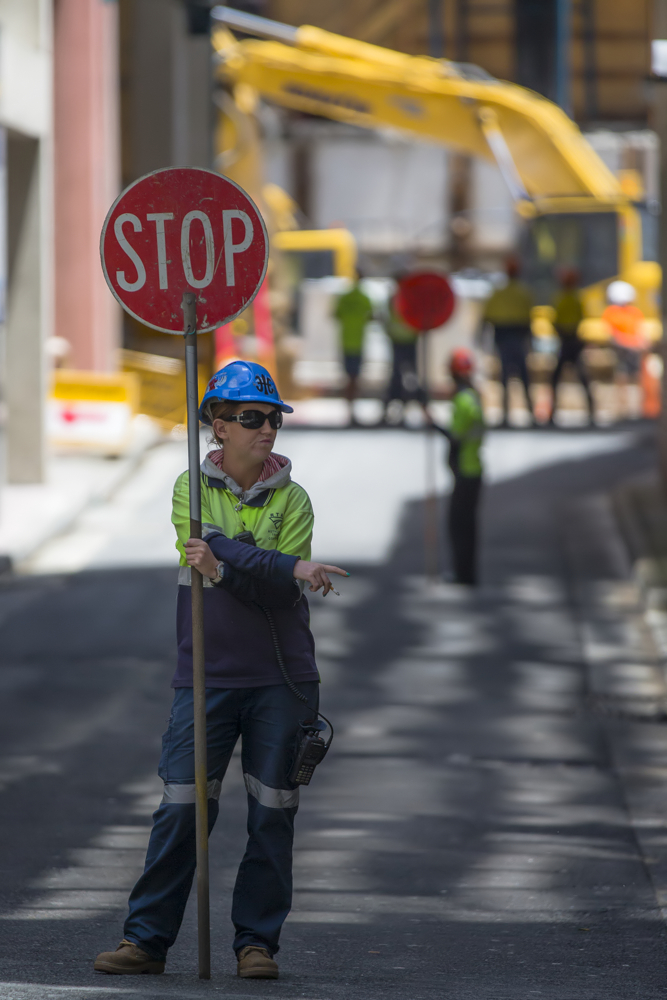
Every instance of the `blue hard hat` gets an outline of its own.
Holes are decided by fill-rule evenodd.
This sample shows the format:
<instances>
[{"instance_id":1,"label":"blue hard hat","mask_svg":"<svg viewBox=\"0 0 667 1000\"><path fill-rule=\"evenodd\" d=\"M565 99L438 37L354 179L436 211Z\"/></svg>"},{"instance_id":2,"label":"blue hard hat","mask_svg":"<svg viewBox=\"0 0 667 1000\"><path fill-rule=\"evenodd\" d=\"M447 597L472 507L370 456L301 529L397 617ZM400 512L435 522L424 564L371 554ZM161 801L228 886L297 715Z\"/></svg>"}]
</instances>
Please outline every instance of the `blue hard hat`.
<instances>
[{"instance_id":1,"label":"blue hard hat","mask_svg":"<svg viewBox=\"0 0 667 1000\"><path fill-rule=\"evenodd\" d=\"M293 408L281 400L278 390L270 373L262 366L256 363L239 360L230 363L214 374L208 384L199 409L200 421L208 425L212 423L209 408L210 404L220 402L238 403L243 402L268 403L287 413L293 412Z\"/></svg>"}]
</instances>

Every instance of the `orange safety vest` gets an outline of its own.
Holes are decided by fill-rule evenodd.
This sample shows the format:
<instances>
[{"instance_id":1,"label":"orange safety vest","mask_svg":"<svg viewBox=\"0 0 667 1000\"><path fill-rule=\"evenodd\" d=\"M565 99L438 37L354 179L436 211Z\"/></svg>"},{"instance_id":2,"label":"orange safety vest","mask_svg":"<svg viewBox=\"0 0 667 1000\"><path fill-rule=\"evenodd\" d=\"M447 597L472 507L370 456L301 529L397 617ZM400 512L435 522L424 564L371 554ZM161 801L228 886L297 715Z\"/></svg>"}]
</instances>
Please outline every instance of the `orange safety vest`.
<instances>
[{"instance_id":1,"label":"orange safety vest","mask_svg":"<svg viewBox=\"0 0 667 1000\"><path fill-rule=\"evenodd\" d=\"M608 305L601 316L611 329L612 339L621 347L639 351L646 349L648 342L643 332L642 326L644 319L642 311L636 306L630 304L626 305Z\"/></svg>"}]
</instances>

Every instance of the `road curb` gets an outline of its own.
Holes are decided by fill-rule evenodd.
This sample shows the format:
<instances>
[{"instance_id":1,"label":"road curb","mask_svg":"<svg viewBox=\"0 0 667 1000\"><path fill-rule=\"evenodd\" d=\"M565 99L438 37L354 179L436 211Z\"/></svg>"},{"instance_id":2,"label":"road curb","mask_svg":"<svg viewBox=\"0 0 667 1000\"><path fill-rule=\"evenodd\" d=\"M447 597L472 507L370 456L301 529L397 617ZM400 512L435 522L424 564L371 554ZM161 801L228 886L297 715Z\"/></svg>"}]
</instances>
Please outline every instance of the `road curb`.
<instances>
[{"instance_id":1,"label":"road curb","mask_svg":"<svg viewBox=\"0 0 667 1000\"><path fill-rule=\"evenodd\" d=\"M664 694L657 699L664 706L651 724L644 726L644 733L631 732L631 722L621 731L607 727L607 733L637 842L656 895L656 901L663 918L667 922L667 746L667 565L667 504L658 477L655 473L623 483L610 496L611 508L628 555L632 585L639 599L641 616L654 646L658 671Z\"/></svg>"},{"instance_id":2,"label":"road curb","mask_svg":"<svg viewBox=\"0 0 667 1000\"><path fill-rule=\"evenodd\" d=\"M667 504L657 472L650 475L631 480L616 489L611 497L613 510L632 565L632 575L643 597L646 618L661 656L667 682Z\"/></svg>"}]
</instances>

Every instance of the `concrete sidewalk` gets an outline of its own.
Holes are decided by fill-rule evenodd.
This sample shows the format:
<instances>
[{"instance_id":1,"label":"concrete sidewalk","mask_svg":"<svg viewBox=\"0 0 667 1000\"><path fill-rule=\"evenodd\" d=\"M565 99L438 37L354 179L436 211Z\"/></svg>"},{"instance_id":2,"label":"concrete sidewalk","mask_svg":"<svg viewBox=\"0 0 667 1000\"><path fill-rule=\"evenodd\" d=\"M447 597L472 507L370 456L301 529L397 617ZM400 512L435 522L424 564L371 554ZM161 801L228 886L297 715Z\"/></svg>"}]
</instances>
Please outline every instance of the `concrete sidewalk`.
<instances>
[{"instance_id":1,"label":"concrete sidewalk","mask_svg":"<svg viewBox=\"0 0 667 1000\"><path fill-rule=\"evenodd\" d=\"M85 454L52 454L47 458L45 483L36 484L6 484L0 488L0 572L16 567L48 542L70 528L85 510L108 499L118 487L126 481L140 465L147 450L163 438L155 422L147 418L136 420L132 445L126 454L116 459Z\"/></svg>"}]
</instances>

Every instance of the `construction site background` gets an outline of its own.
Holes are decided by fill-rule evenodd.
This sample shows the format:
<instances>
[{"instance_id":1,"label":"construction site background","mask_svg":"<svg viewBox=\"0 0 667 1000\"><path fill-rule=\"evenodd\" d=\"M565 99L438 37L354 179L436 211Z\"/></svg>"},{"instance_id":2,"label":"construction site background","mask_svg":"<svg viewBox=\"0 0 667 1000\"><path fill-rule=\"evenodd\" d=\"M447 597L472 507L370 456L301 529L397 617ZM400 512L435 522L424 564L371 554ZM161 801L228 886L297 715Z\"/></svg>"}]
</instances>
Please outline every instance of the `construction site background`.
<instances>
[{"instance_id":1,"label":"construction site background","mask_svg":"<svg viewBox=\"0 0 667 1000\"><path fill-rule=\"evenodd\" d=\"M104 285L98 257L98 236L106 210L122 186L161 166L187 165L224 170L258 196L273 231L272 283L264 300L227 330L201 337L202 381L222 361L236 353L256 357L258 338L271 336L283 391L304 402L296 419L306 423L344 420L338 399L345 383L331 304L349 280L356 255L368 277L367 289L381 313L392 290L391 278L400 268L426 266L452 273L459 306L447 327L434 333L428 382L436 398L447 388L442 362L449 349L477 337L481 303L500 279L503 259L515 246L522 221L502 173L494 163L387 128L367 128L282 107L224 84L212 53L210 5L198 0L122 0L116 5L89 0L59 0L58 4L3 0L0 21L10 56L3 65L3 181L8 209L0 221L0 241L6 245L2 370L3 404L1 483L34 484L48 479L48 462L56 451L112 455L128 454L145 435L135 429L137 413L153 418L156 433L181 432L184 382L180 342L122 317ZM642 261L656 261L659 202L659 143L654 130L650 76L652 4L585 0L562 23L562 3L377 2L311 5L284 0L235 4L237 9L296 26L303 23L396 51L449 59L484 78L513 81L553 100L572 116L642 216ZM361 419L372 423L389 375L392 351L378 319L368 327L363 358ZM622 407L613 396L613 355L604 343L587 351L603 421L642 411L641 399ZM538 401L553 367L555 343L541 315L530 365ZM492 422L497 394L497 362L492 352L482 351L487 405ZM563 388L563 412L580 409L580 394L574 380ZM648 272L650 302L657 302L655 272ZM237 120L230 129L230 100Z\"/></svg>"}]
</instances>

